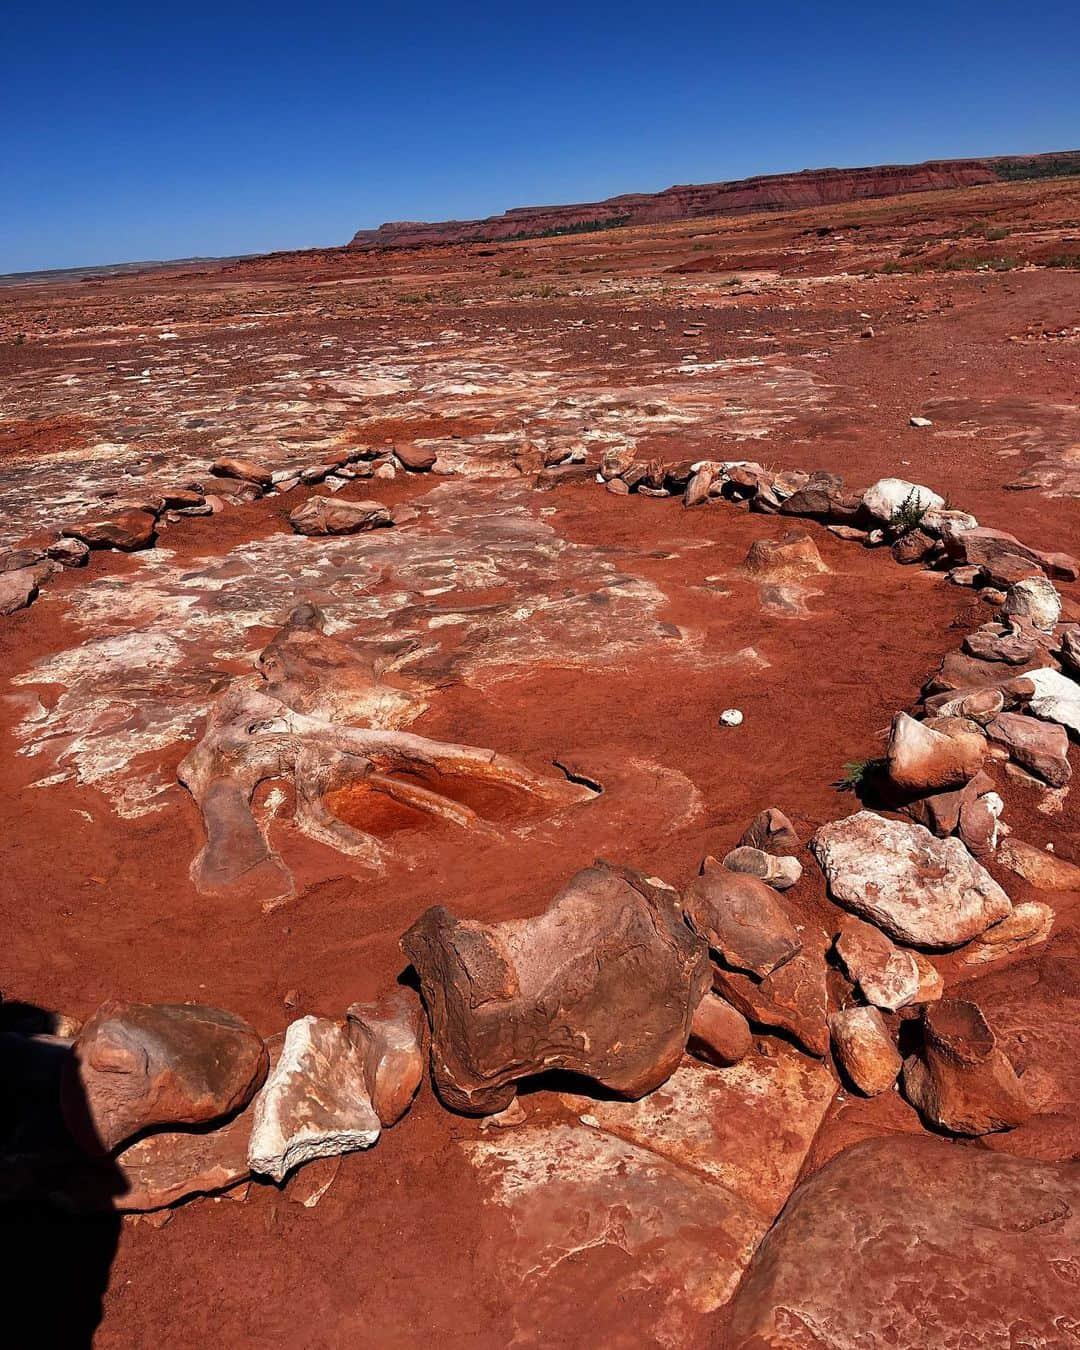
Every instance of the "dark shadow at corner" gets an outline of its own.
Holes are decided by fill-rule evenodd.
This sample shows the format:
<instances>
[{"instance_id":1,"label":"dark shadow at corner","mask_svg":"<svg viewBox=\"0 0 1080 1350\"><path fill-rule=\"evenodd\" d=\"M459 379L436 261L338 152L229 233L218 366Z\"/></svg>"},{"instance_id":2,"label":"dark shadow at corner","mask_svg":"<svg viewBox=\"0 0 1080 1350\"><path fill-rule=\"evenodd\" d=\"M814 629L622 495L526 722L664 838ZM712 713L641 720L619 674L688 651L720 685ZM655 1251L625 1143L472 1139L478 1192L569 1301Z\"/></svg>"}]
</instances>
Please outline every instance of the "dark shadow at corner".
<instances>
[{"instance_id":1,"label":"dark shadow at corner","mask_svg":"<svg viewBox=\"0 0 1080 1350\"><path fill-rule=\"evenodd\" d=\"M65 1071L72 1058L71 1041L55 1035L56 1016L29 1004L5 1003L0 1004L0 1248L0 1281L6 1345L47 1350L72 1350L91 1346L103 1313L103 1301L120 1236L121 1218L114 1201L126 1188L121 1172L106 1155L93 1164L76 1148L66 1127L60 1103L62 1087L79 1115L88 1118L77 1075Z\"/></svg>"}]
</instances>

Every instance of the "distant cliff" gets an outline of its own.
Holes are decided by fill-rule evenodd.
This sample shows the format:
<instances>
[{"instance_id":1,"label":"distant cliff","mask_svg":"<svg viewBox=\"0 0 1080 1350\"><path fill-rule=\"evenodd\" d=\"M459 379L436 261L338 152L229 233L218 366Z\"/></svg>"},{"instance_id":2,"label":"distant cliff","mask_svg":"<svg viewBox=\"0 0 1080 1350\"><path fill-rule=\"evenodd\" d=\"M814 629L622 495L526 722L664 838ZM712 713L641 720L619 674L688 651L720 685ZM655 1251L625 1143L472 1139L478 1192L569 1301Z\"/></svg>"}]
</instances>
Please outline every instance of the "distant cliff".
<instances>
[{"instance_id":1,"label":"distant cliff","mask_svg":"<svg viewBox=\"0 0 1080 1350\"><path fill-rule=\"evenodd\" d=\"M1002 180L1080 174L1080 150L1037 155L930 161L919 165L897 165L844 169L820 169L699 185L674 186L657 193L628 194L596 202L571 205L516 208L486 219L436 222L389 222L374 230L359 230L347 247L356 249L401 248L448 243L481 242L577 233L590 230L712 216L797 209L916 192L978 185Z\"/></svg>"}]
</instances>

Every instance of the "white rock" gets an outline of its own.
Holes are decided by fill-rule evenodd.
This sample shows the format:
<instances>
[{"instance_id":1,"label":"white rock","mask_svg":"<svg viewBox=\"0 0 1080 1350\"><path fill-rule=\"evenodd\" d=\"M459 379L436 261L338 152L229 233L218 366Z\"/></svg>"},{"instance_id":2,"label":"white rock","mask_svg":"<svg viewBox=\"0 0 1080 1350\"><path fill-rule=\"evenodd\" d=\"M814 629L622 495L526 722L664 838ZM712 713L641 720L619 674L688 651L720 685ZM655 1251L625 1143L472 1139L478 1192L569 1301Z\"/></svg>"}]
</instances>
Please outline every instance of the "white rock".
<instances>
[{"instance_id":1,"label":"white rock","mask_svg":"<svg viewBox=\"0 0 1080 1350\"><path fill-rule=\"evenodd\" d=\"M1045 720L1056 722L1070 729L1076 736L1080 737L1080 684L1057 671L1049 668L1024 673L1023 678L1032 682L1036 691L1030 700L1029 709L1033 714Z\"/></svg>"},{"instance_id":2,"label":"white rock","mask_svg":"<svg viewBox=\"0 0 1080 1350\"><path fill-rule=\"evenodd\" d=\"M912 416L909 420L910 425L915 428L926 428L933 425L931 420L920 416Z\"/></svg>"},{"instance_id":3,"label":"white rock","mask_svg":"<svg viewBox=\"0 0 1080 1350\"><path fill-rule=\"evenodd\" d=\"M862 498L863 506L877 520L888 522L909 499L927 511L944 506L944 499L926 486L898 478L883 478L866 490Z\"/></svg>"},{"instance_id":4,"label":"white rock","mask_svg":"<svg viewBox=\"0 0 1080 1350\"><path fill-rule=\"evenodd\" d=\"M1002 612L1005 616L1027 618L1037 628L1044 632L1051 633L1060 618L1062 605L1060 596L1051 582L1046 577L1029 577L1011 585L1007 590Z\"/></svg>"},{"instance_id":5,"label":"white rock","mask_svg":"<svg viewBox=\"0 0 1080 1350\"><path fill-rule=\"evenodd\" d=\"M833 898L853 912L871 921L900 942L943 949L965 943L1011 912L1010 898L956 837L937 839L924 827L908 822L887 819L869 811L863 811L820 828L809 845L826 875Z\"/></svg>"},{"instance_id":6,"label":"white rock","mask_svg":"<svg viewBox=\"0 0 1080 1350\"><path fill-rule=\"evenodd\" d=\"M729 727L736 727L742 724L744 717L743 713L737 708L729 708L722 712L719 719L720 724Z\"/></svg>"},{"instance_id":7,"label":"white rock","mask_svg":"<svg viewBox=\"0 0 1080 1350\"><path fill-rule=\"evenodd\" d=\"M280 1057L256 1099L248 1159L251 1170L280 1182L298 1164L371 1146L379 1137L380 1123L368 1096L362 1055L341 1026L327 1019L307 1016L290 1025Z\"/></svg>"}]
</instances>

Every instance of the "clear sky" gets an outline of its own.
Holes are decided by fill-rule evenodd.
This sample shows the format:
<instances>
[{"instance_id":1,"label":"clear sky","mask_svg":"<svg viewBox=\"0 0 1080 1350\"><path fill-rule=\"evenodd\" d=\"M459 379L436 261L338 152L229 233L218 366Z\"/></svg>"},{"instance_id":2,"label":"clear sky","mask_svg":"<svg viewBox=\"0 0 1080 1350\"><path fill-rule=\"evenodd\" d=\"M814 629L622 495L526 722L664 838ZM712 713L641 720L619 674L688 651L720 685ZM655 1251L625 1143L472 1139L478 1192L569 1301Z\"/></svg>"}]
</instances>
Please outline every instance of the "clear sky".
<instances>
[{"instance_id":1,"label":"clear sky","mask_svg":"<svg viewBox=\"0 0 1080 1350\"><path fill-rule=\"evenodd\" d=\"M0 272L128 260L242 253L345 242L355 230L391 219L471 218L517 205L593 199L622 192L795 169L1080 147L1080 1L885 4L853 0L742 4L580 3L365 4L309 0L151 5L124 0L39 5L12 0L0 21Z\"/></svg>"}]
</instances>

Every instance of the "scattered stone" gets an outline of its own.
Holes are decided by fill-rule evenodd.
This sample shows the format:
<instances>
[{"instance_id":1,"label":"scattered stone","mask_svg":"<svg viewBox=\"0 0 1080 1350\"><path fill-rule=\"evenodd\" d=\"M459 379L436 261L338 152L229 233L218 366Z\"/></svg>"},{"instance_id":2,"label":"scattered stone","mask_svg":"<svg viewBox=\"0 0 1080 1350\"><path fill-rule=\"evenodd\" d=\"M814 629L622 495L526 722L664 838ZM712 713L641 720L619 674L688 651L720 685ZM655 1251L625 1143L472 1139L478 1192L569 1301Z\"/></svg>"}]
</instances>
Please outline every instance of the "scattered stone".
<instances>
[{"instance_id":1,"label":"scattered stone","mask_svg":"<svg viewBox=\"0 0 1080 1350\"><path fill-rule=\"evenodd\" d=\"M221 457L211 465L210 472L214 477L238 480L255 485L264 490L273 487L273 474L268 468L248 459L237 457Z\"/></svg>"},{"instance_id":2,"label":"scattered stone","mask_svg":"<svg viewBox=\"0 0 1080 1350\"><path fill-rule=\"evenodd\" d=\"M813 574L825 573L828 569L821 558L813 539L808 535L795 532L787 532L778 539L759 539L751 546L744 563L745 570L753 577L773 580L802 577Z\"/></svg>"},{"instance_id":3,"label":"scattered stone","mask_svg":"<svg viewBox=\"0 0 1080 1350\"><path fill-rule=\"evenodd\" d=\"M864 811L820 828L809 844L827 878L831 895L848 909L874 923L900 942L935 948L952 947L967 941L1010 913L1010 899L957 838L938 840L921 825L885 819L872 812Z\"/></svg>"},{"instance_id":4,"label":"scattered stone","mask_svg":"<svg viewBox=\"0 0 1080 1350\"><path fill-rule=\"evenodd\" d=\"M707 991L695 1013L691 1025L688 1049L699 1058L720 1066L730 1066L742 1060L751 1050L753 1042L749 1026L744 1016L723 999Z\"/></svg>"},{"instance_id":5,"label":"scattered stone","mask_svg":"<svg viewBox=\"0 0 1080 1350\"><path fill-rule=\"evenodd\" d=\"M869 532L867 530L848 525L831 523L826 527L831 534L840 539L847 542L865 543Z\"/></svg>"},{"instance_id":6,"label":"scattered stone","mask_svg":"<svg viewBox=\"0 0 1080 1350\"><path fill-rule=\"evenodd\" d=\"M723 711L718 719L720 724L727 727L736 727L742 724L744 716L740 709L730 708Z\"/></svg>"},{"instance_id":7,"label":"scattered stone","mask_svg":"<svg viewBox=\"0 0 1080 1350\"><path fill-rule=\"evenodd\" d=\"M776 890L785 891L797 884L802 875L802 864L795 857L777 857L757 848L741 846L728 853L723 860L723 866L731 871L744 873L758 877Z\"/></svg>"},{"instance_id":8,"label":"scattered stone","mask_svg":"<svg viewBox=\"0 0 1080 1350\"><path fill-rule=\"evenodd\" d=\"M1052 931L1056 916L1054 911L1050 906L1037 900L1016 905L1011 914L976 938L964 954L965 964L983 964L1046 941ZM1076 885L1080 888L1080 877Z\"/></svg>"},{"instance_id":9,"label":"scattered stone","mask_svg":"<svg viewBox=\"0 0 1080 1350\"><path fill-rule=\"evenodd\" d=\"M940 839L957 832L963 806L994 789L993 779L981 771L960 789L927 795L905 804L901 810L919 824L924 826Z\"/></svg>"},{"instance_id":10,"label":"scattered stone","mask_svg":"<svg viewBox=\"0 0 1080 1350\"><path fill-rule=\"evenodd\" d=\"M959 817L957 831L962 842L976 858L982 858L992 853L997 848L999 833L999 818L1003 804L998 794L990 793L962 802Z\"/></svg>"},{"instance_id":11,"label":"scattered stone","mask_svg":"<svg viewBox=\"0 0 1080 1350\"><path fill-rule=\"evenodd\" d=\"M716 991L752 1022L788 1032L813 1055L824 1057L828 1051L829 1035L826 1022L827 1000L827 973L822 949L816 947L812 950L803 950L758 982L749 976L715 967L713 979Z\"/></svg>"},{"instance_id":12,"label":"scattered stone","mask_svg":"<svg viewBox=\"0 0 1080 1350\"><path fill-rule=\"evenodd\" d=\"M39 575L37 567L25 567L15 570L0 572L0 615L10 615L28 606L37 598L39 587Z\"/></svg>"},{"instance_id":13,"label":"scattered stone","mask_svg":"<svg viewBox=\"0 0 1080 1350\"><path fill-rule=\"evenodd\" d=\"M864 509L877 521L887 525L891 522L906 508L914 513L944 507L944 499L927 487L898 478L882 478L864 492L862 502Z\"/></svg>"},{"instance_id":14,"label":"scattered stone","mask_svg":"<svg viewBox=\"0 0 1080 1350\"><path fill-rule=\"evenodd\" d=\"M371 1003L354 1003L347 1011L347 1030L351 1040L363 1057L365 1080L369 1097L382 1125L389 1128L406 1113L422 1081L424 1066L422 1050L423 1011L419 998L410 988L397 987L381 999Z\"/></svg>"},{"instance_id":15,"label":"scattered stone","mask_svg":"<svg viewBox=\"0 0 1080 1350\"><path fill-rule=\"evenodd\" d=\"M500 1112L484 1117L480 1122L480 1130L512 1128L527 1123L528 1117L522 1105L519 1097L515 1097L507 1108ZM582 1117L582 1123L593 1124L592 1120Z\"/></svg>"},{"instance_id":16,"label":"scattered stone","mask_svg":"<svg viewBox=\"0 0 1080 1350\"><path fill-rule=\"evenodd\" d=\"M62 535L80 540L90 548L110 548L122 551L135 551L152 545L156 537L154 514L138 509L131 509L110 517L83 522L63 528Z\"/></svg>"},{"instance_id":17,"label":"scattered stone","mask_svg":"<svg viewBox=\"0 0 1080 1350\"><path fill-rule=\"evenodd\" d=\"M869 1097L877 1095L891 1088L896 1081L903 1062L877 1007L853 1007L828 1015L828 1022L835 1056L846 1076L860 1092Z\"/></svg>"},{"instance_id":18,"label":"scattered stone","mask_svg":"<svg viewBox=\"0 0 1080 1350\"><path fill-rule=\"evenodd\" d=\"M941 998L944 992L944 980L940 972L928 958L917 950L911 953L919 969L920 981L918 991L910 1006L916 1006L936 1001Z\"/></svg>"},{"instance_id":19,"label":"scattered stone","mask_svg":"<svg viewBox=\"0 0 1080 1350\"><path fill-rule=\"evenodd\" d=\"M1001 1347L1066 1345L1076 1315L1075 1266L1072 1254L1080 1247L1080 1173L1074 1165L1007 1157L926 1137L896 1136L864 1141L845 1150L800 1185L760 1247L728 1310L730 1319L723 1343L730 1350L852 1350L856 1347Z\"/></svg>"},{"instance_id":20,"label":"scattered stone","mask_svg":"<svg viewBox=\"0 0 1080 1350\"><path fill-rule=\"evenodd\" d=\"M65 567L77 567L86 565L90 552L88 545L79 539L61 537L48 546L46 550L47 556Z\"/></svg>"},{"instance_id":21,"label":"scattered stone","mask_svg":"<svg viewBox=\"0 0 1080 1350\"><path fill-rule=\"evenodd\" d=\"M730 967L763 977L794 957L802 948L795 928L772 888L756 876L730 871L711 858L705 858L701 875L693 880L683 893L682 906L688 923Z\"/></svg>"},{"instance_id":22,"label":"scattered stone","mask_svg":"<svg viewBox=\"0 0 1080 1350\"><path fill-rule=\"evenodd\" d=\"M389 509L380 503L368 500L356 501L342 501L314 495L290 513L289 521L294 530L304 535L344 535L379 527L391 526L392 522Z\"/></svg>"},{"instance_id":23,"label":"scattered stone","mask_svg":"<svg viewBox=\"0 0 1080 1350\"><path fill-rule=\"evenodd\" d=\"M402 444L394 446L394 452L401 465L407 470L415 473L430 472L437 466L437 453L432 447L423 447L413 444Z\"/></svg>"},{"instance_id":24,"label":"scattered stone","mask_svg":"<svg viewBox=\"0 0 1080 1350\"><path fill-rule=\"evenodd\" d=\"M904 533L891 547L891 552L894 559L899 565L912 565L922 562L935 553L939 546L936 538L920 528L915 528Z\"/></svg>"},{"instance_id":25,"label":"scattered stone","mask_svg":"<svg viewBox=\"0 0 1080 1350\"><path fill-rule=\"evenodd\" d=\"M1012 553L1005 552L997 555L982 564L978 570L983 585L994 590L1007 592L1012 585L1031 579L1045 579L1045 571L1039 563Z\"/></svg>"},{"instance_id":26,"label":"scattered stone","mask_svg":"<svg viewBox=\"0 0 1080 1350\"><path fill-rule=\"evenodd\" d=\"M683 505L687 508L693 507L708 501L710 490L717 475L718 469L716 465L710 462L701 465L696 471L687 486L683 499Z\"/></svg>"},{"instance_id":27,"label":"scattered stone","mask_svg":"<svg viewBox=\"0 0 1080 1350\"><path fill-rule=\"evenodd\" d=\"M421 514L418 508L407 503L398 503L390 509L390 517L392 525L396 527L412 522L420 518Z\"/></svg>"},{"instance_id":28,"label":"scattered stone","mask_svg":"<svg viewBox=\"0 0 1080 1350\"><path fill-rule=\"evenodd\" d=\"M1080 563L1069 555L1042 553L1026 545L1008 533L985 527L965 528L956 523L946 524L942 535L950 558L961 565L974 565L983 568L994 565L996 560L1007 554L1038 565L1052 578L1063 580L1076 579Z\"/></svg>"},{"instance_id":29,"label":"scattered stone","mask_svg":"<svg viewBox=\"0 0 1080 1350\"><path fill-rule=\"evenodd\" d=\"M835 948L848 973L867 1002L889 1011L895 1011L915 1001L920 988L920 971L913 954L896 947L887 936L874 926L849 917L843 923L836 939Z\"/></svg>"},{"instance_id":30,"label":"scattered stone","mask_svg":"<svg viewBox=\"0 0 1080 1350\"><path fill-rule=\"evenodd\" d=\"M998 861L1012 870L1038 889L1051 892L1080 892L1080 866L1058 857L1048 850L1040 849L1013 836L1002 842L997 852Z\"/></svg>"},{"instance_id":31,"label":"scattered stone","mask_svg":"<svg viewBox=\"0 0 1080 1350\"><path fill-rule=\"evenodd\" d=\"M758 813L738 841L738 846L757 848L773 855L788 853L800 847L800 840L791 822L785 814L777 808L769 807Z\"/></svg>"},{"instance_id":32,"label":"scattered stone","mask_svg":"<svg viewBox=\"0 0 1080 1350\"><path fill-rule=\"evenodd\" d=\"M986 724L986 733L991 741L1005 746L1014 761L1053 787L1064 787L1070 780L1072 771L1068 759L1068 736L1064 727L1022 714L1001 712Z\"/></svg>"},{"instance_id":33,"label":"scattered stone","mask_svg":"<svg viewBox=\"0 0 1080 1350\"><path fill-rule=\"evenodd\" d=\"M1001 688L990 686L985 688L972 690L957 697L947 698L934 710L937 715L944 717L964 717L985 727L1005 706L1005 696Z\"/></svg>"},{"instance_id":34,"label":"scattered stone","mask_svg":"<svg viewBox=\"0 0 1080 1350\"><path fill-rule=\"evenodd\" d=\"M251 1171L281 1181L298 1164L374 1145L380 1134L380 1123L368 1096L362 1055L337 1023L310 1015L290 1024L280 1057L256 1100L248 1156Z\"/></svg>"},{"instance_id":35,"label":"scattered stone","mask_svg":"<svg viewBox=\"0 0 1080 1350\"><path fill-rule=\"evenodd\" d=\"M631 871L598 864L574 876L544 913L532 918L493 924L458 919L439 905L426 911L400 941L418 973L432 1034L432 1073L440 1097L450 1108L483 1115L504 1109L514 1097L518 1079L547 1069L561 1068L586 1075L622 1096L635 1097L657 1088L676 1067L686 1045L693 1015L710 983L706 945L684 925L671 891Z\"/></svg>"},{"instance_id":36,"label":"scattered stone","mask_svg":"<svg viewBox=\"0 0 1080 1350\"><path fill-rule=\"evenodd\" d=\"M220 1119L246 1105L267 1073L268 1057L263 1041L247 1023L229 1012L199 1005L147 1005L112 1001L101 1006L83 1028L75 1044L62 1089L63 1113L74 1138L89 1154L107 1152L146 1129L160 1126L197 1125Z\"/></svg>"},{"instance_id":37,"label":"scattered stone","mask_svg":"<svg viewBox=\"0 0 1080 1350\"><path fill-rule=\"evenodd\" d=\"M966 636L963 642L963 650L981 660L1001 662L1016 665L1025 665L1037 659L1045 643L1028 623L985 624L973 633Z\"/></svg>"},{"instance_id":38,"label":"scattered stone","mask_svg":"<svg viewBox=\"0 0 1080 1350\"><path fill-rule=\"evenodd\" d=\"M959 586L974 587L982 575L981 569L976 566L958 566L951 569L948 574L950 582Z\"/></svg>"},{"instance_id":39,"label":"scattered stone","mask_svg":"<svg viewBox=\"0 0 1080 1350\"><path fill-rule=\"evenodd\" d=\"M606 481L606 490L613 495L629 495L630 489L626 483L622 478L615 477Z\"/></svg>"},{"instance_id":40,"label":"scattered stone","mask_svg":"<svg viewBox=\"0 0 1080 1350\"><path fill-rule=\"evenodd\" d=\"M900 711L894 719L887 751L888 773L893 782L906 791L920 794L963 785L978 773L986 756L986 739L978 732L948 736Z\"/></svg>"},{"instance_id":41,"label":"scattered stone","mask_svg":"<svg viewBox=\"0 0 1080 1350\"><path fill-rule=\"evenodd\" d=\"M909 425L914 428L927 428L933 425L930 419L920 416L913 416L909 418Z\"/></svg>"},{"instance_id":42,"label":"scattered stone","mask_svg":"<svg viewBox=\"0 0 1080 1350\"><path fill-rule=\"evenodd\" d=\"M1025 678L1031 682L1034 691L1029 702L1030 711L1039 717L1051 722L1056 722L1068 728L1075 736L1080 737L1080 685L1058 671L1046 668L1025 673Z\"/></svg>"},{"instance_id":43,"label":"scattered stone","mask_svg":"<svg viewBox=\"0 0 1080 1350\"><path fill-rule=\"evenodd\" d=\"M1024 1124L1032 1112L1022 1086L1009 1059L997 1045L996 1038L976 1004L965 1000L944 999L924 1007L922 1015L923 1044L920 1053L905 1059L903 1074L904 1091L910 1101L931 1124L961 1135L976 1136Z\"/></svg>"},{"instance_id":44,"label":"scattered stone","mask_svg":"<svg viewBox=\"0 0 1080 1350\"><path fill-rule=\"evenodd\" d=\"M1002 609L1004 614L1013 619L1026 619L1036 628L1045 633L1052 633L1061 615L1061 597L1051 582L1044 577L1030 577L1012 584L1008 589Z\"/></svg>"},{"instance_id":45,"label":"scattered stone","mask_svg":"<svg viewBox=\"0 0 1080 1350\"><path fill-rule=\"evenodd\" d=\"M1072 678L1080 677L1080 628L1070 628L1061 637L1061 655L1063 664Z\"/></svg>"}]
</instances>

